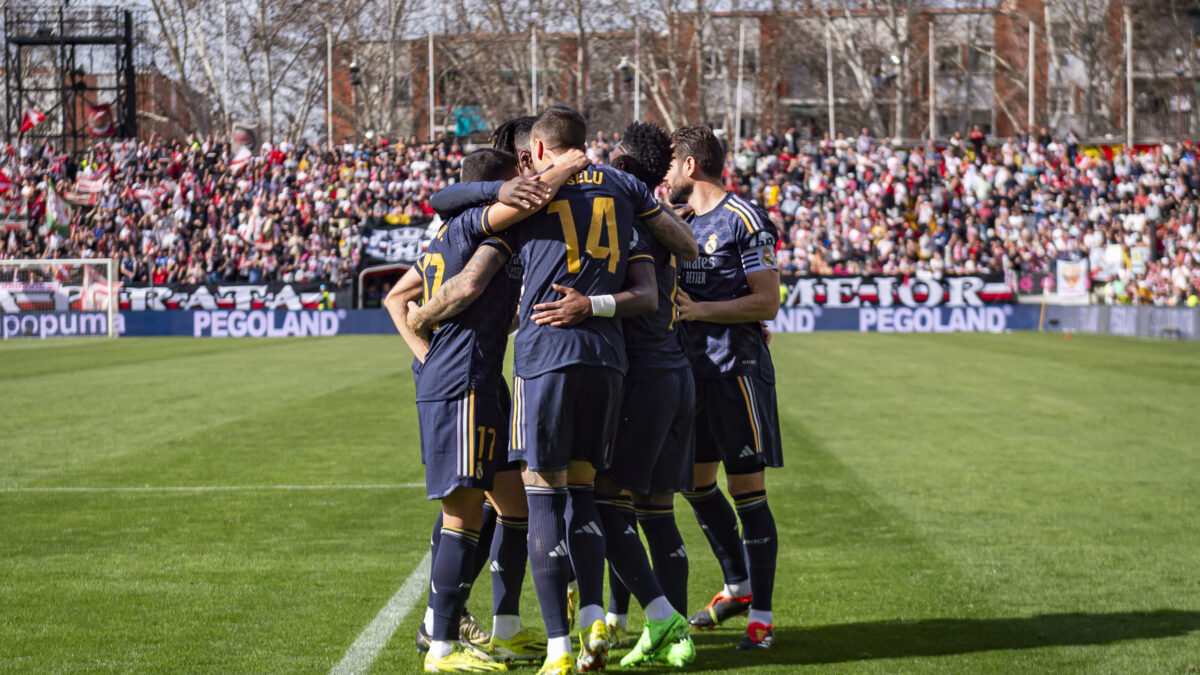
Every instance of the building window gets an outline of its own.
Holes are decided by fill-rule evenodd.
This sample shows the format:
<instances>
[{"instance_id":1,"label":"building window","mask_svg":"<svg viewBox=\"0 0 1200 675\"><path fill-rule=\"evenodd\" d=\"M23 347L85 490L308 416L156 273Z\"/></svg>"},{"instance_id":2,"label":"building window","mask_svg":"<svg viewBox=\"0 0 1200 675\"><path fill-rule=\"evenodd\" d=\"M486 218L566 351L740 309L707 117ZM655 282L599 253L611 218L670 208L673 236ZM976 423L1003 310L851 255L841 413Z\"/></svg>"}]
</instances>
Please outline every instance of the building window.
<instances>
[{"instance_id":1,"label":"building window","mask_svg":"<svg viewBox=\"0 0 1200 675\"><path fill-rule=\"evenodd\" d=\"M960 66L960 47L956 45L951 45L947 46L940 46L936 48L937 70L941 72L957 71Z\"/></svg>"},{"instance_id":2,"label":"building window","mask_svg":"<svg viewBox=\"0 0 1200 675\"><path fill-rule=\"evenodd\" d=\"M975 73L987 73L992 71L992 47L989 45L972 45L968 47L968 64L970 72Z\"/></svg>"}]
</instances>

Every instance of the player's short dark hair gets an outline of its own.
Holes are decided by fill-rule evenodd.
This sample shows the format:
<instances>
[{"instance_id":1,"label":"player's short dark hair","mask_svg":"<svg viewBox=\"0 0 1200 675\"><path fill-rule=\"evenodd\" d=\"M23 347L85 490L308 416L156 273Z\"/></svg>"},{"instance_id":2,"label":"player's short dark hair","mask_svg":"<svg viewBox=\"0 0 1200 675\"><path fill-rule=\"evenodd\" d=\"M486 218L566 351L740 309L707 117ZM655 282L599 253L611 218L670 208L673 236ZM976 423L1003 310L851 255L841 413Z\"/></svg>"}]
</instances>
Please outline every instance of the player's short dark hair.
<instances>
[{"instance_id":1,"label":"player's short dark hair","mask_svg":"<svg viewBox=\"0 0 1200 675\"><path fill-rule=\"evenodd\" d=\"M683 161L690 157L694 159L698 168L707 176L711 178L719 178L723 175L724 163L724 152L720 143L709 127L698 125L690 125L677 128L671 135L671 141L674 147L673 152L676 159Z\"/></svg>"},{"instance_id":2,"label":"player's short dark hair","mask_svg":"<svg viewBox=\"0 0 1200 675\"><path fill-rule=\"evenodd\" d=\"M565 105L554 105L543 111L538 117L530 134L537 135L546 145L549 150L554 151L569 149L584 149L586 142L586 123L579 112Z\"/></svg>"},{"instance_id":3,"label":"player's short dark hair","mask_svg":"<svg viewBox=\"0 0 1200 675\"><path fill-rule=\"evenodd\" d=\"M492 148L481 148L467 155L462 161L460 179L464 182L482 182L506 179L509 175L517 171L517 159L512 153Z\"/></svg>"},{"instance_id":4,"label":"player's short dark hair","mask_svg":"<svg viewBox=\"0 0 1200 675\"><path fill-rule=\"evenodd\" d=\"M614 160L614 166L635 176L648 186L652 188L662 183L669 169L672 156L670 136L659 126L643 122L634 122L627 127L620 142L620 147L624 153ZM624 168L617 163L625 164L631 168Z\"/></svg>"},{"instance_id":5,"label":"player's short dark hair","mask_svg":"<svg viewBox=\"0 0 1200 675\"><path fill-rule=\"evenodd\" d=\"M528 146L530 133L537 118L529 115L515 118L500 125L495 131L491 140L493 148L517 155L520 149Z\"/></svg>"}]
</instances>

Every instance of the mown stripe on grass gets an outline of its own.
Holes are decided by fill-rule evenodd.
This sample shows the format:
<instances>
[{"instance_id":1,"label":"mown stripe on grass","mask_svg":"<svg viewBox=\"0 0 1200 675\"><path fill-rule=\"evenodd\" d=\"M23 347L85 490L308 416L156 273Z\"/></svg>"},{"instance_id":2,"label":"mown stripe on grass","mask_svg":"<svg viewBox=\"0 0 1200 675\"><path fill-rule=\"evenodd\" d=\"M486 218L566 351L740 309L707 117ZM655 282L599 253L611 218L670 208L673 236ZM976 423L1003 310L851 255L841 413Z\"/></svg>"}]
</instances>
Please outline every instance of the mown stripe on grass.
<instances>
[{"instance_id":1,"label":"mown stripe on grass","mask_svg":"<svg viewBox=\"0 0 1200 675\"><path fill-rule=\"evenodd\" d=\"M263 348L273 344L264 340L231 341L147 338L128 338L117 341L99 340L59 347L43 351L37 359L25 350L0 350L0 381L23 380L65 374L77 374L152 363L162 361L178 361L217 354L238 352Z\"/></svg>"},{"instance_id":2,"label":"mown stripe on grass","mask_svg":"<svg viewBox=\"0 0 1200 675\"><path fill-rule=\"evenodd\" d=\"M338 385L305 396L293 386L290 397L257 398L251 395L223 403L236 412L221 420L208 415L164 438L131 437L124 446L102 456L73 452L70 470L37 479L37 487L88 485L161 485L163 476L171 476L171 483L202 485L259 484L396 484L414 482L423 478L416 425L409 416L408 407L397 409L394 402L397 395L411 396L411 385L402 374L386 373L353 380L337 380Z\"/></svg>"},{"instance_id":3,"label":"mown stripe on grass","mask_svg":"<svg viewBox=\"0 0 1200 675\"><path fill-rule=\"evenodd\" d=\"M13 401L10 435L0 435L0 452L13 460L6 482L11 486L53 482L64 486L103 483L120 485L160 483L138 456L158 465L187 457L190 441L213 439L206 453L245 464L279 459L288 438L305 447L325 440L336 451L342 439L365 430L381 431L376 425L358 423L357 415L403 418L392 402L378 399L386 387L393 395L411 390L412 382L399 371L386 369L331 376L315 364L361 359L361 345L345 343L323 346L291 342L249 354L217 354L191 359L122 366L103 374L96 372L29 379L31 398ZM277 461L270 474L229 477L220 464L209 465L201 475L180 475L177 467L162 467L181 483L226 484L247 480L264 484L405 482L408 476L336 475L297 476L286 472L286 465ZM66 416L62 406L45 406L67 387L88 405L74 405ZM222 449L238 444L244 451L237 457ZM121 386L112 388L112 373L120 373ZM370 440L375 444L387 441L376 432ZM364 402L364 391L376 398ZM169 410L172 423L162 423ZM253 448L244 440L256 438Z\"/></svg>"}]
</instances>

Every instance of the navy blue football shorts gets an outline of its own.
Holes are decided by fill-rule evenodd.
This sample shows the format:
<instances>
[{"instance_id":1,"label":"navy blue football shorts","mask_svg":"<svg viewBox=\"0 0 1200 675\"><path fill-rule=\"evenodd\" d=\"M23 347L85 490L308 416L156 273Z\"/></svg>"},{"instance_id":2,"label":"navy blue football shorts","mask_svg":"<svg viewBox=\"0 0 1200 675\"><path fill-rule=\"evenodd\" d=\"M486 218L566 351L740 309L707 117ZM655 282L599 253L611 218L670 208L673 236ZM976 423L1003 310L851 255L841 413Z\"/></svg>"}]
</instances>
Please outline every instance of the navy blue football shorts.
<instances>
[{"instance_id":1,"label":"navy blue football shorts","mask_svg":"<svg viewBox=\"0 0 1200 675\"><path fill-rule=\"evenodd\" d=\"M759 376L751 375L736 377L696 378L696 463L722 461L727 474L746 474L758 472L765 467L782 467L783 463L775 384Z\"/></svg>"},{"instance_id":2,"label":"navy blue football shorts","mask_svg":"<svg viewBox=\"0 0 1200 675\"><path fill-rule=\"evenodd\" d=\"M623 376L618 370L600 366L572 365L530 378L514 377L512 424L510 431L510 460L525 462L530 470L543 472L566 470L572 461L588 462L599 471L606 468L619 410Z\"/></svg>"},{"instance_id":3,"label":"navy blue football shorts","mask_svg":"<svg viewBox=\"0 0 1200 675\"><path fill-rule=\"evenodd\" d=\"M620 418L607 475L620 487L641 494L652 492L673 493L694 489L695 385L690 367L675 369L631 369L624 382Z\"/></svg>"},{"instance_id":4,"label":"navy blue football shorts","mask_svg":"<svg viewBox=\"0 0 1200 675\"><path fill-rule=\"evenodd\" d=\"M517 464L508 462L508 424L511 404L507 388L502 382L493 390L467 390L458 398L417 403L421 441L422 461L426 469L427 499L441 499L460 487L492 490L495 472L520 468Z\"/></svg>"}]
</instances>

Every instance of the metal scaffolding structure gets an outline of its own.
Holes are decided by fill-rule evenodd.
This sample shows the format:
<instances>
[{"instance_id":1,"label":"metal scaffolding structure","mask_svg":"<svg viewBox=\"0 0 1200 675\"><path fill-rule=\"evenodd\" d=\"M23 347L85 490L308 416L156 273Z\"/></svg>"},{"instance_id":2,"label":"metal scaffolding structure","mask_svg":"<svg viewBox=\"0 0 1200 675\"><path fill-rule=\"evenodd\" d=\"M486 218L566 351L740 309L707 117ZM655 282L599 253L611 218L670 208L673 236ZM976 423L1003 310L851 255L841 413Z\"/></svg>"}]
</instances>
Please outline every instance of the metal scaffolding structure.
<instances>
[{"instance_id":1,"label":"metal scaffolding structure","mask_svg":"<svg viewBox=\"0 0 1200 675\"><path fill-rule=\"evenodd\" d=\"M29 138L54 140L60 149L73 153L84 151L89 144L87 105L111 104L116 136L134 138L137 131L137 88L134 56L136 27L134 11L112 6L70 8L63 5L36 5L21 3L16 7L6 6L4 12L5 141L10 142L17 135L23 112L27 108L39 108L46 116L46 122L24 134Z\"/></svg>"}]
</instances>

